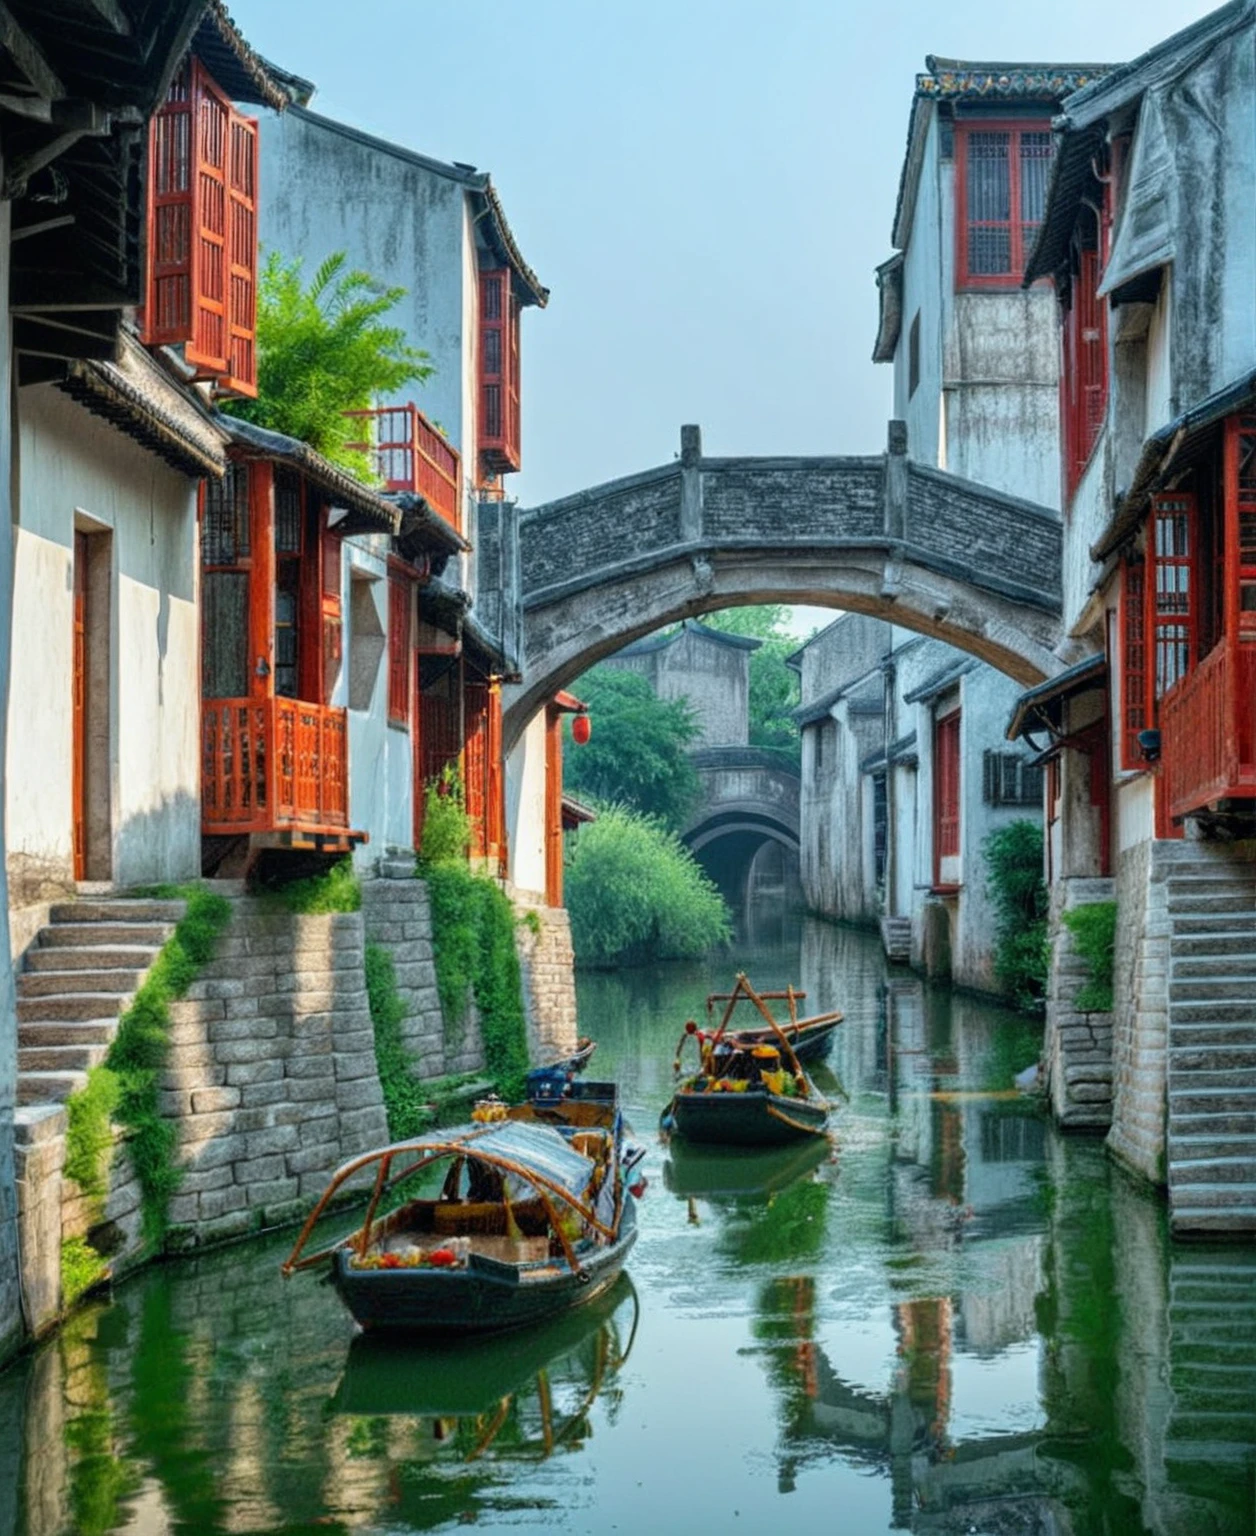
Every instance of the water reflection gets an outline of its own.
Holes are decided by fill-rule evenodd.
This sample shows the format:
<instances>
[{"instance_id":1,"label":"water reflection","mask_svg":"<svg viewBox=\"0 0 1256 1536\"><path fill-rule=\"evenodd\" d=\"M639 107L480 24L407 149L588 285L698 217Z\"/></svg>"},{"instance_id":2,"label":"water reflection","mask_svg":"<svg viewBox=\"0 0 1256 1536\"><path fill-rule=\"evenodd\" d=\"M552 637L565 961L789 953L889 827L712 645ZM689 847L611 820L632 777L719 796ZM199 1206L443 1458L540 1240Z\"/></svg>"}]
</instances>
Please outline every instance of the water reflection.
<instances>
[{"instance_id":1,"label":"water reflection","mask_svg":"<svg viewBox=\"0 0 1256 1536\"><path fill-rule=\"evenodd\" d=\"M464 1350L410 1353L357 1338L331 1290L276 1280L287 1240L242 1247L139 1275L0 1378L0 1533L410 1531L478 1524L483 1529L775 1532L783 1522L854 1531L1251 1536L1256 1434L1256 1251L1170 1244L1160 1204L1125 1179L1092 1141L1062 1139L1010 1089L1014 1073L1037 1053L1036 1031L979 1001L931 992L899 973L888 979L874 938L813 924L799 935L737 954L754 982L768 988L802 980L813 1006L845 1009L831 1063L847 1089L834 1156L820 1143L730 1157L710 1148L652 1145L641 1238L630 1268L640 1299L639 1327L628 1288L546 1330ZM724 964L581 980L581 1027L599 1038L598 1068L619 1078L640 1139L652 1139L679 1026L735 968ZM718 1477L704 1447L719 1444Z\"/></svg>"}]
</instances>

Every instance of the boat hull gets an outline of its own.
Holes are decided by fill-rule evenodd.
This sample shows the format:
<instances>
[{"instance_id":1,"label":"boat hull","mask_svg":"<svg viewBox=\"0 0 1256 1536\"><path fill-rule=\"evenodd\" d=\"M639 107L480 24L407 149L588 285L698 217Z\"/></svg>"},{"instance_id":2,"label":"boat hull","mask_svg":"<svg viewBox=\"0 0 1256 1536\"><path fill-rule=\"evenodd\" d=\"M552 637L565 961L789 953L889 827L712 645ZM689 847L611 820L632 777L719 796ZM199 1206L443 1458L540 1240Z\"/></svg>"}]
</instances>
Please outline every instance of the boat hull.
<instances>
[{"instance_id":1,"label":"boat hull","mask_svg":"<svg viewBox=\"0 0 1256 1536\"><path fill-rule=\"evenodd\" d=\"M506 1331L535 1324L601 1297L617 1280L637 1235L634 1201L627 1195L617 1242L582 1254L584 1279L571 1271L563 1259L540 1265L516 1266L473 1257L464 1268L354 1269L349 1249L339 1249L334 1258L333 1282L344 1304L363 1330L463 1336Z\"/></svg>"},{"instance_id":2,"label":"boat hull","mask_svg":"<svg viewBox=\"0 0 1256 1536\"><path fill-rule=\"evenodd\" d=\"M691 1141L724 1146L773 1146L804 1140L825 1133L828 1120L828 1107L820 1102L774 1095L763 1091L749 1091L740 1093L702 1093L678 1092L673 1099L670 1111L676 1133Z\"/></svg>"}]
</instances>

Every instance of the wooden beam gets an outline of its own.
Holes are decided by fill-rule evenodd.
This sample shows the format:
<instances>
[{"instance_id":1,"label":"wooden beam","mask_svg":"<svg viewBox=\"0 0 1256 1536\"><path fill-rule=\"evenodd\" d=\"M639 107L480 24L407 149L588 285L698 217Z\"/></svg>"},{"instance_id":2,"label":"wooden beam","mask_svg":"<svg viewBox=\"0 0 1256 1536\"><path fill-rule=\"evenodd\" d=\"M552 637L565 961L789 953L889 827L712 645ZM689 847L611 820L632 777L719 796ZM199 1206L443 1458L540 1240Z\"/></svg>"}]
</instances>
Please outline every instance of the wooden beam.
<instances>
[{"instance_id":1,"label":"wooden beam","mask_svg":"<svg viewBox=\"0 0 1256 1536\"><path fill-rule=\"evenodd\" d=\"M57 229L73 225L76 221L74 215L66 214L26 225L15 227L11 230L10 239L11 244L30 237L53 231Z\"/></svg>"},{"instance_id":2,"label":"wooden beam","mask_svg":"<svg viewBox=\"0 0 1256 1536\"><path fill-rule=\"evenodd\" d=\"M101 20L123 36L130 36L132 32L130 20L115 0L84 0L90 9L98 15Z\"/></svg>"},{"instance_id":3,"label":"wooden beam","mask_svg":"<svg viewBox=\"0 0 1256 1536\"><path fill-rule=\"evenodd\" d=\"M67 94L59 78L29 34L20 26L7 5L0 0L0 45L6 49L38 93L50 100L62 98Z\"/></svg>"}]
</instances>

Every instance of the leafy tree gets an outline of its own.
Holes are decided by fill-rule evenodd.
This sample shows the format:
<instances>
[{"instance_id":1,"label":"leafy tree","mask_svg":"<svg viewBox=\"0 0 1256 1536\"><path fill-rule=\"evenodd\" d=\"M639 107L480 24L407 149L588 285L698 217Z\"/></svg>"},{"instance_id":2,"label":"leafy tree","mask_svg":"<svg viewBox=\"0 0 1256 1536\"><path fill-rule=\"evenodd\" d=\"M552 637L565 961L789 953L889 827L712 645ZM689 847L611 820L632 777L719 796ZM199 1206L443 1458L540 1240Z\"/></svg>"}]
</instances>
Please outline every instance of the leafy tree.
<instances>
[{"instance_id":1,"label":"leafy tree","mask_svg":"<svg viewBox=\"0 0 1256 1536\"><path fill-rule=\"evenodd\" d=\"M588 705L593 727L590 741L581 747L568 742L564 755L564 782L572 794L606 804L618 803L653 817L668 828L680 830L700 791L699 780L686 752L700 730L686 701L659 699L643 675L614 668L594 667L577 684L580 697Z\"/></svg>"},{"instance_id":2,"label":"leafy tree","mask_svg":"<svg viewBox=\"0 0 1256 1536\"><path fill-rule=\"evenodd\" d=\"M981 848L987 867L987 891L995 908L995 972L1019 1008L1035 1012L1043 1006L1049 962L1047 922L1048 897L1043 877L1043 834L1041 824L1021 818L989 833Z\"/></svg>"},{"instance_id":3,"label":"leafy tree","mask_svg":"<svg viewBox=\"0 0 1256 1536\"><path fill-rule=\"evenodd\" d=\"M800 733L791 713L800 703L798 674L786 664L786 658L798 649L799 641L788 632L789 609L778 604L723 610L706 616L704 623L725 632L759 639L763 644L751 654L749 666L749 688L750 744L787 751L796 759L800 757Z\"/></svg>"},{"instance_id":4,"label":"leafy tree","mask_svg":"<svg viewBox=\"0 0 1256 1536\"><path fill-rule=\"evenodd\" d=\"M565 880L565 898L571 921L573 944L578 964L610 966L665 959L696 958L732 937L724 899L673 831L621 805L602 811L596 821L580 829Z\"/></svg>"},{"instance_id":5,"label":"leafy tree","mask_svg":"<svg viewBox=\"0 0 1256 1536\"><path fill-rule=\"evenodd\" d=\"M260 278L257 317L258 399L230 401L224 408L243 419L302 440L334 462L369 483L376 479L370 455L348 445L362 438L362 423L343 413L372 406L377 398L393 396L408 383L425 381L433 372L426 353L407 344L404 330L383 321L405 294L403 287L383 288L366 272L346 269L346 253L334 253L321 264L307 288L301 284L302 260L284 261L277 252L270 252Z\"/></svg>"}]
</instances>

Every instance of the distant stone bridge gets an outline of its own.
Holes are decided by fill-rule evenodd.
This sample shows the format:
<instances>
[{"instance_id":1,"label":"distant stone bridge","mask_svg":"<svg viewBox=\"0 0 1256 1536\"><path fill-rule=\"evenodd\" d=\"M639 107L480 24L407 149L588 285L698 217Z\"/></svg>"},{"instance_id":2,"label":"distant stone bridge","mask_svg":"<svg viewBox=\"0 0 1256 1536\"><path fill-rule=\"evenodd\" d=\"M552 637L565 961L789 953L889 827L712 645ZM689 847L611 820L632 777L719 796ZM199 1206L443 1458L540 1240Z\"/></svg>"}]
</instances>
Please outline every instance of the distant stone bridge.
<instances>
[{"instance_id":1,"label":"distant stone bridge","mask_svg":"<svg viewBox=\"0 0 1256 1536\"><path fill-rule=\"evenodd\" d=\"M684 426L679 460L521 513L516 520L482 508L480 548L483 616L490 626L522 608L522 630L513 636L524 682L508 691L504 733L508 749L543 702L604 656L664 625L724 607L762 603L808 604L868 613L944 639L1030 686L1061 669L1054 651L1060 633L1061 524L1055 512L907 459L905 424L892 422L885 456L817 458L703 458L698 427Z\"/></svg>"},{"instance_id":2,"label":"distant stone bridge","mask_svg":"<svg viewBox=\"0 0 1256 1536\"><path fill-rule=\"evenodd\" d=\"M748 746L719 746L696 750L688 754L702 784L702 797L680 836L695 854L722 837L744 832L780 843L786 850L798 854L800 834L800 775L782 753Z\"/></svg>"}]
</instances>

